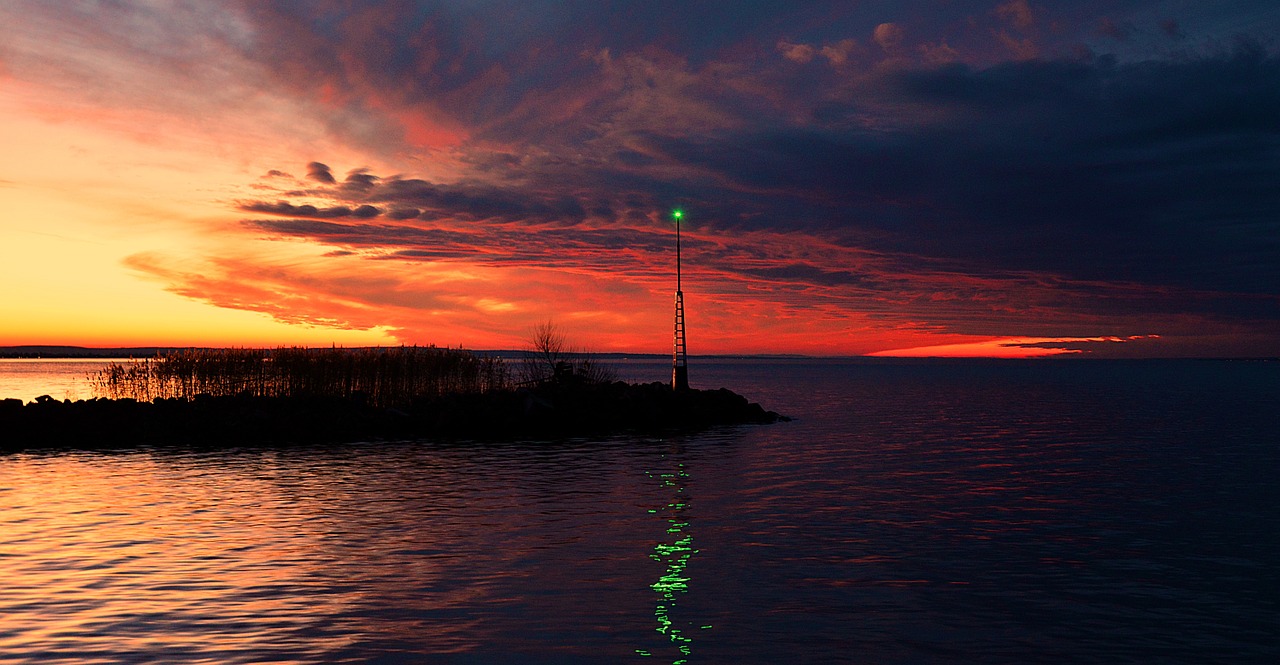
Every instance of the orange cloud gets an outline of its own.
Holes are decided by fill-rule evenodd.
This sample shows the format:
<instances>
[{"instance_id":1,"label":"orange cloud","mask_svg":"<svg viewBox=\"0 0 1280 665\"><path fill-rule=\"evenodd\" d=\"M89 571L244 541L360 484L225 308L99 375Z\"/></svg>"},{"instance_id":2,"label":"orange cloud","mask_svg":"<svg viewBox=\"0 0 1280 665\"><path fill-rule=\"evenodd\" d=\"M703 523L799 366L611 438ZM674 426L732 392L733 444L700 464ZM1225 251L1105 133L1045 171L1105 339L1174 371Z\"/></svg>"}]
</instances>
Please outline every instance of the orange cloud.
<instances>
[{"instance_id":1,"label":"orange cloud","mask_svg":"<svg viewBox=\"0 0 1280 665\"><path fill-rule=\"evenodd\" d=\"M1084 347L1097 344L1120 344L1142 340L1159 339L1159 335L1143 335L1141 336L1117 337L1112 336L1073 338L1039 338L1033 337L989 339L967 342L895 349L874 352L866 355L881 357L942 357L1031 358L1087 353Z\"/></svg>"}]
</instances>

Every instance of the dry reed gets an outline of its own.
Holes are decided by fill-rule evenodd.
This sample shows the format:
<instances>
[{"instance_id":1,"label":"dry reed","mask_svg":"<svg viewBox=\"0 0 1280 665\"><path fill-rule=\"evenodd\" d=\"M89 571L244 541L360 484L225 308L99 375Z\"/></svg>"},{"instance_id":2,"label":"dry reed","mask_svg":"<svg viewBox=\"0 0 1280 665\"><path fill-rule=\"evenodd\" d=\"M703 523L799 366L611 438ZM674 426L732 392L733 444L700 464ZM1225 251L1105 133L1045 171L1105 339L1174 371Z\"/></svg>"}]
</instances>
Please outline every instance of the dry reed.
<instances>
[{"instance_id":1,"label":"dry reed","mask_svg":"<svg viewBox=\"0 0 1280 665\"><path fill-rule=\"evenodd\" d=\"M88 378L95 396L114 399L129 398L146 401L162 398L192 398L197 395L312 396L352 398L361 396L377 407L404 404L417 397L486 392L511 386L509 373L501 358L480 356L464 350L417 346L355 349L310 349L297 347L270 349L198 349L184 350L124 364L112 364Z\"/></svg>"}]
</instances>

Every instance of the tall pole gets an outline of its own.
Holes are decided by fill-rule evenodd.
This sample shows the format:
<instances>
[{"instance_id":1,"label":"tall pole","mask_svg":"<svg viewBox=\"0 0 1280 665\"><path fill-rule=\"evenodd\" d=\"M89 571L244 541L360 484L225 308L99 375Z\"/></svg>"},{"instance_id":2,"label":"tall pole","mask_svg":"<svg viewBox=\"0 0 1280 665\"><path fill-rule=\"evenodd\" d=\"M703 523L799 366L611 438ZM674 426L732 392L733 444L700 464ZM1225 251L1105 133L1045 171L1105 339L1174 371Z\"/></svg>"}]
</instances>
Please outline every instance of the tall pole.
<instances>
[{"instance_id":1,"label":"tall pole","mask_svg":"<svg viewBox=\"0 0 1280 665\"><path fill-rule=\"evenodd\" d=\"M683 215L682 211L677 210L673 215L675 218L676 223L677 247L677 293L682 293L681 282L681 245L680 222Z\"/></svg>"},{"instance_id":2,"label":"tall pole","mask_svg":"<svg viewBox=\"0 0 1280 665\"><path fill-rule=\"evenodd\" d=\"M682 287L680 223L684 213L678 209L671 213L676 222L677 248L677 288L675 294L675 307L672 388L677 391L688 390L687 359L685 337L685 320Z\"/></svg>"}]
</instances>

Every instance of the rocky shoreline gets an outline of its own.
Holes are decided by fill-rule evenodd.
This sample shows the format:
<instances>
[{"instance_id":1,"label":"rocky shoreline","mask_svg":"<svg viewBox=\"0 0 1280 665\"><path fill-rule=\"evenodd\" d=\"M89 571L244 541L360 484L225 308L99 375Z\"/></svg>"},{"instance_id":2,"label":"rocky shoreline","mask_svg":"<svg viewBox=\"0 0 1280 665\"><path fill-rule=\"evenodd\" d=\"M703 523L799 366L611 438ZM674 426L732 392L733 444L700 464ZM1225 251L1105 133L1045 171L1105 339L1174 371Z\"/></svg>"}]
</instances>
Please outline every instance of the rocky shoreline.
<instances>
[{"instance_id":1,"label":"rocky shoreline","mask_svg":"<svg viewBox=\"0 0 1280 665\"><path fill-rule=\"evenodd\" d=\"M129 399L55 400L46 396L28 403L13 399L0 401L0 451L31 449L94 449L168 444L236 447L240 446L421 439L450 440L508 440L571 437L630 432L691 431L715 426L774 422L790 420L726 389L674 391L666 383L634 384L618 383L589 385L546 385L528 388L417 399L395 408L373 407L360 398L304 397L198 396L193 399L158 399L150 403Z\"/></svg>"}]
</instances>

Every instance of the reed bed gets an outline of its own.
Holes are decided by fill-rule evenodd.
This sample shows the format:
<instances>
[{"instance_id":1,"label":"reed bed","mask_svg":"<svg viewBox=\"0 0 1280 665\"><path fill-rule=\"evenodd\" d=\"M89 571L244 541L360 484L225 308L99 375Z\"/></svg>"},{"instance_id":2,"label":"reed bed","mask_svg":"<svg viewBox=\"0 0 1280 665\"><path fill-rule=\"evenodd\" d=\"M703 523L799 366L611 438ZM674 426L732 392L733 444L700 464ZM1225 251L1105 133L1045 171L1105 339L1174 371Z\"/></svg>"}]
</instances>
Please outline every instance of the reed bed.
<instances>
[{"instance_id":1,"label":"reed bed","mask_svg":"<svg viewBox=\"0 0 1280 665\"><path fill-rule=\"evenodd\" d=\"M480 356L465 350L417 346L355 349L312 349L295 347L271 349L197 349L185 350L122 364L114 364L88 377L94 396L115 399L127 398L149 401L159 398L191 398L201 394L214 395L361 397L378 406L403 405L417 397L486 392L511 387L511 376L501 358Z\"/></svg>"}]
</instances>

